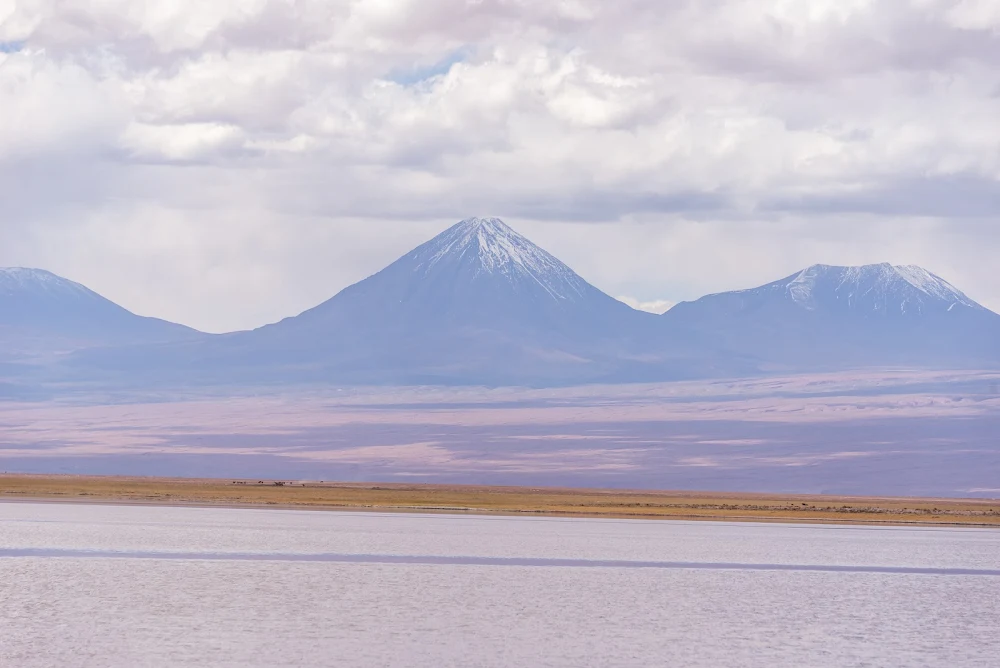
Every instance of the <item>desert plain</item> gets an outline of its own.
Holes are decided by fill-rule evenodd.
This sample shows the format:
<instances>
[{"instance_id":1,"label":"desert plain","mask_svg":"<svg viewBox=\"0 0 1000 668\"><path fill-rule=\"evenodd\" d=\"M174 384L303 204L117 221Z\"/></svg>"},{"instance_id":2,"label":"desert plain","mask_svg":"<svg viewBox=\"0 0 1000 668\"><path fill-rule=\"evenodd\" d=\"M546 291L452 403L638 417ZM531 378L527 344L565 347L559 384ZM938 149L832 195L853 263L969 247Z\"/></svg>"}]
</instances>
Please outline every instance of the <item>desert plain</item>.
<instances>
[{"instance_id":1,"label":"desert plain","mask_svg":"<svg viewBox=\"0 0 1000 668\"><path fill-rule=\"evenodd\" d=\"M721 493L876 497L1000 498L1000 373L972 371L895 371L891 370L642 385L559 388L302 388L295 391L242 387L199 394L176 392L90 396L80 392L29 401L0 401L0 474L28 473L245 480L372 482L461 486L642 490L714 490ZM443 505L468 505L460 499Z\"/></svg>"},{"instance_id":2,"label":"desert plain","mask_svg":"<svg viewBox=\"0 0 1000 668\"><path fill-rule=\"evenodd\" d=\"M879 524L1000 526L1000 500L867 497L590 489L388 483L344 483L316 481L193 479L109 476L27 475L0 475L0 500L16 500L139 504L285 508L295 509L514 514L692 520L862 523Z\"/></svg>"}]
</instances>

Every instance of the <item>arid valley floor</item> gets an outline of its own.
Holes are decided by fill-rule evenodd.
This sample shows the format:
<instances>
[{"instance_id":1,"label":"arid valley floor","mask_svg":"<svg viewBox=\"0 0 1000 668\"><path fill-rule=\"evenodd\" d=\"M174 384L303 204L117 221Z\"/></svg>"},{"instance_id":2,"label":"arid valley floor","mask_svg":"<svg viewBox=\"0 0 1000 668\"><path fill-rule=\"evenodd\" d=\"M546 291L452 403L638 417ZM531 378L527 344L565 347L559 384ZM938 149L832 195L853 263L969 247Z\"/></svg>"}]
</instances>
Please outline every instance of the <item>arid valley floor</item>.
<instances>
[{"instance_id":1,"label":"arid valley floor","mask_svg":"<svg viewBox=\"0 0 1000 668\"><path fill-rule=\"evenodd\" d=\"M139 504L290 508L302 509L455 512L632 518L641 519L734 520L798 522L873 523L882 524L1000 526L1000 500L979 499L875 498L798 495L752 494L434 485L384 484L235 480L40 475L0 475L0 500L39 500Z\"/></svg>"},{"instance_id":2,"label":"arid valley floor","mask_svg":"<svg viewBox=\"0 0 1000 668\"><path fill-rule=\"evenodd\" d=\"M382 388L304 390L282 393L245 387L219 394L79 397L0 403L0 473L28 473L282 480L673 490L715 490L719 492L961 498L1000 498L1000 373L958 372L868 372L725 381L550 389Z\"/></svg>"}]
</instances>

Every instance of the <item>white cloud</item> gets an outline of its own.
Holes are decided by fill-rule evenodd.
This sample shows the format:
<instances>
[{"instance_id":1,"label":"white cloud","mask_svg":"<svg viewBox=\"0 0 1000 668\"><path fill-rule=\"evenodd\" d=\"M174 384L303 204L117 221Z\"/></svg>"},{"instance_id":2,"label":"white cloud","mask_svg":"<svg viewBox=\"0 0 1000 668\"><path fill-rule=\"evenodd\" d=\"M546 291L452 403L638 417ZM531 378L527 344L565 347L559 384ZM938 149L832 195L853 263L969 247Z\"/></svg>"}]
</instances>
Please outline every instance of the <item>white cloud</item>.
<instances>
[{"instance_id":1,"label":"white cloud","mask_svg":"<svg viewBox=\"0 0 1000 668\"><path fill-rule=\"evenodd\" d=\"M666 300L661 300L641 301L635 298L627 296L617 296L618 300L628 305L634 309L657 314L663 314L672 307L676 303Z\"/></svg>"},{"instance_id":2,"label":"white cloud","mask_svg":"<svg viewBox=\"0 0 1000 668\"><path fill-rule=\"evenodd\" d=\"M729 0L707 3L487 0L365 0L349 3L267 0L141 4L131 0L0 2L0 66L0 102L6 121L0 129L0 264L40 264L84 282L135 309L215 330L252 326L293 313L380 267L449 222L478 212L502 215L611 294L644 295L677 302L706 292L763 283L815 262L847 263L885 260L926 264L992 306L1000 309L1000 280L991 269L1000 205L1000 17L993 3L968 0L916 0L906 3Z\"/></svg>"}]
</instances>

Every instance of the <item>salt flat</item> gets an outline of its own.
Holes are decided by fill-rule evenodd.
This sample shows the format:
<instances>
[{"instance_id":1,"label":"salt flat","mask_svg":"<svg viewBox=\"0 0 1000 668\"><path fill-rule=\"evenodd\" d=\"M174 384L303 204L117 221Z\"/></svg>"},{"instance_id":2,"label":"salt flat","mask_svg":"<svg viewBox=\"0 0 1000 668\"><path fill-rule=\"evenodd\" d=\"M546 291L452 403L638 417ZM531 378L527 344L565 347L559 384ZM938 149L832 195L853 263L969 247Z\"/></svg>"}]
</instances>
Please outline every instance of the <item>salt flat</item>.
<instances>
[{"instance_id":1,"label":"salt flat","mask_svg":"<svg viewBox=\"0 0 1000 668\"><path fill-rule=\"evenodd\" d=\"M583 665L792 666L992 666L998 649L994 627L1000 590L1000 532L985 529L858 527L669 522L595 519L523 518L17 503L0 505L0 665L35 666L64 665L95 666L172 665L209 666L382 665L434 666L495 665L579 666Z\"/></svg>"}]
</instances>

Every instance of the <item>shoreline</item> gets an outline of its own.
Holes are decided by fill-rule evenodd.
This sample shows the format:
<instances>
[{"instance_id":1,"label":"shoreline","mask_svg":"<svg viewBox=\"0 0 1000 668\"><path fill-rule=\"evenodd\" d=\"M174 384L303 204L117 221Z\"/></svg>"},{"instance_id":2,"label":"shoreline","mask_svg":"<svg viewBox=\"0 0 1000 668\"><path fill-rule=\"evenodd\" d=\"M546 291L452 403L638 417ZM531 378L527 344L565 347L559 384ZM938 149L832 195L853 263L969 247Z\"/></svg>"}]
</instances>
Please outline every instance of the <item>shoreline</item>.
<instances>
[{"instance_id":1,"label":"shoreline","mask_svg":"<svg viewBox=\"0 0 1000 668\"><path fill-rule=\"evenodd\" d=\"M1000 499L956 499L905 497L864 497L825 495L526 487L431 484L135 477L125 476L89 476L66 474L0 474L0 502L91 503L106 505L142 505L225 508L496 515L700 521L757 522L862 525L1000 527Z\"/></svg>"}]
</instances>

